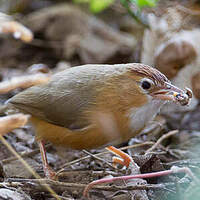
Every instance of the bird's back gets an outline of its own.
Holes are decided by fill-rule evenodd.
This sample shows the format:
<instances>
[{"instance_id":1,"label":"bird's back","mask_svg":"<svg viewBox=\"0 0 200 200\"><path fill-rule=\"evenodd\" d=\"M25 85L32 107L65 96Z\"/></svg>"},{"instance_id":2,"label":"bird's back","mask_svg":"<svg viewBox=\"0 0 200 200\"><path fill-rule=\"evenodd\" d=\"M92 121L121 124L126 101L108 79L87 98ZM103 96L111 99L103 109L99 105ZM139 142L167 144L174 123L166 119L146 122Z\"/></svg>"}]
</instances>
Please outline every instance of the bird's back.
<instances>
[{"instance_id":1,"label":"bird's back","mask_svg":"<svg viewBox=\"0 0 200 200\"><path fill-rule=\"evenodd\" d=\"M9 100L9 104L10 104L22 112L28 113L34 116L51 123L71 129L82 128L88 125L88 121L82 118L82 114L87 108L95 103L95 99L97 95L100 91L100 88L104 88L107 84L107 80L112 76L121 74L127 70L128 65L84 65L65 70L54 75L50 81L46 84L32 87L18 94Z\"/></svg>"}]
</instances>

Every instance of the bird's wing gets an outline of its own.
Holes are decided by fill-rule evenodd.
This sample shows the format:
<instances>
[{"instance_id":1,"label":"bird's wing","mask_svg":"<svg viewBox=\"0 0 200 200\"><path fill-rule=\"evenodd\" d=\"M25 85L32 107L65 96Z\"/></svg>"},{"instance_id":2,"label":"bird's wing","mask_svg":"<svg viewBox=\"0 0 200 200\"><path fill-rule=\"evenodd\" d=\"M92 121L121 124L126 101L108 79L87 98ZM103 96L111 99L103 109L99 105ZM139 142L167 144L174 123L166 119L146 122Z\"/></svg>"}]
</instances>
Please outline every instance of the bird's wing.
<instances>
[{"instance_id":1,"label":"bird's wing","mask_svg":"<svg viewBox=\"0 0 200 200\"><path fill-rule=\"evenodd\" d=\"M95 98L97 94L97 88L102 85L106 83L106 79L115 71L120 71L121 66L116 68L120 70L114 70L114 67L107 65L86 65L72 68L61 72L54 75L50 81L50 82L44 85L36 86L30 88L18 94L9 100L9 104L11 104L18 109L23 112L28 113L43 120L47 121L51 123L71 129L82 128L90 124L86 119L82 119L82 115L87 108L89 106L95 103Z\"/></svg>"}]
</instances>

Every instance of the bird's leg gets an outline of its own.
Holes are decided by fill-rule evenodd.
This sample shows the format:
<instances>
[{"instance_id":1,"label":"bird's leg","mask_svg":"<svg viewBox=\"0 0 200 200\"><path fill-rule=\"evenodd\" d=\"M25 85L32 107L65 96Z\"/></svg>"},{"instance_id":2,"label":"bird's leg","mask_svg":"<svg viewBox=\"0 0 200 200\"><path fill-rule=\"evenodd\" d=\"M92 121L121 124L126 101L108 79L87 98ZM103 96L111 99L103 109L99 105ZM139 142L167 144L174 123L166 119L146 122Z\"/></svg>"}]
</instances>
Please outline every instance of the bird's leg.
<instances>
[{"instance_id":1,"label":"bird's leg","mask_svg":"<svg viewBox=\"0 0 200 200\"><path fill-rule=\"evenodd\" d=\"M48 179L52 179L55 180L56 176L56 174L51 168L48 163L46 153L45 144L43 140L42 140L38 142L38 144L40 148L41 156L42 158L43 168L45 175Z\"/></svg>"},{"instance_id":2,"label":"bird's leg","mask_svg":"<svg viewBox=\"0 0 200 200\"><path fill-rule=\"evenodd\" d=\"M120 157L113 157L113 163L114 165L119 164L120 164L127 167L128 168L131 162L132 164L133 160L132 157L120 150L112 146L108 146L110 147L106 147L107 150L113 153L118 156Z\"/></svg>"}]
</instances>

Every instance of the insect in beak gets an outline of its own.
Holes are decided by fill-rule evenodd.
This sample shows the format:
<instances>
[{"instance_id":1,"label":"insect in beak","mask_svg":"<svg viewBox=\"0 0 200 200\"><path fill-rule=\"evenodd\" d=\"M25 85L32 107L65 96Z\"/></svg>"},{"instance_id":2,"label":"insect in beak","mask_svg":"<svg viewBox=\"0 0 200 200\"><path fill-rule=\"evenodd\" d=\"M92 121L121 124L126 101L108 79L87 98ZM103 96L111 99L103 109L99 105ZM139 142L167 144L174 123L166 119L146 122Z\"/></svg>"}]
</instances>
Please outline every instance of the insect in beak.
<instances>
[{"instance_id":1,"label":"insect in beak","mask_svg":"<svg viewBox=\"0 0 200 200\"><path fill-rule=\"evenodd\" d=\"M178 102L179 103L183 106L188 105L193 95L191 90L189 88L185 88L185 91L184 91L173 85L169 83L166 83L164 87L161 89L157 91L152 93L151 95L153 98L157 98L162 100Z\"/></svg>"}]
</instances>

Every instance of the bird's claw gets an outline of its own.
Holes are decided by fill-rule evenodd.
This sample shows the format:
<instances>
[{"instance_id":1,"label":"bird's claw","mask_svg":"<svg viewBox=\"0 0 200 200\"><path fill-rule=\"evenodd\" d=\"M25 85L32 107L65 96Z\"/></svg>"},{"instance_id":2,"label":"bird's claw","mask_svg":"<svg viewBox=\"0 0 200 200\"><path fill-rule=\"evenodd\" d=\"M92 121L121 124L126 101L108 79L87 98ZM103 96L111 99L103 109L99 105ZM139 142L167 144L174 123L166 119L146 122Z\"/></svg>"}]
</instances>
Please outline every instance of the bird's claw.
<instances>
[{"instance_id":1,"label":"bird's claw","mask_svg":"<svg viewBox=\"0 0 200 200\"><path fill-rule=\"evenodd\" d=\"M56 172L52 171L54 170L52 169L48 166L43 166L45 177L52 180L57 180L57 177Z\"/></svg>"}]
</instances>

